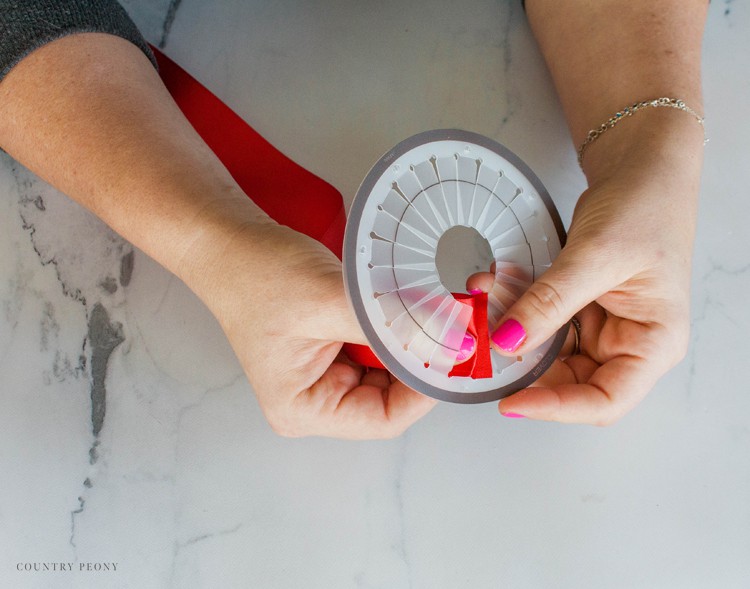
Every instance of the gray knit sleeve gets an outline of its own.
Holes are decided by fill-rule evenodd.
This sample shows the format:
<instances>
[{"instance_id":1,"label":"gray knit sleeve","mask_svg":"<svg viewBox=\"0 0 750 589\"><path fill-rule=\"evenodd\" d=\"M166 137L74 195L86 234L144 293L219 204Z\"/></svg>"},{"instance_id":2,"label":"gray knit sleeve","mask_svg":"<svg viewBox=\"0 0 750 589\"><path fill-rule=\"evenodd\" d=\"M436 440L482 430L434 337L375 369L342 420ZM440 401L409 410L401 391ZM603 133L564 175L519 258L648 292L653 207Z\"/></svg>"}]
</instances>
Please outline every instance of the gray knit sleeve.
<instances>
[{"instance_id":1,"label":"gray knit sleeve","mask_svg":"<svg viewBox=\"0 0 750 589\"><path fill-rule=\"evenodd\" d=\"M86 32L100 32L118 36L130 41L140 48L156 66L153 55L137 28L120 4L115 0L0 0L0 81L18 63L26 56L36 49L47 43L70 34Z\"/></svg>"}]
</instances>

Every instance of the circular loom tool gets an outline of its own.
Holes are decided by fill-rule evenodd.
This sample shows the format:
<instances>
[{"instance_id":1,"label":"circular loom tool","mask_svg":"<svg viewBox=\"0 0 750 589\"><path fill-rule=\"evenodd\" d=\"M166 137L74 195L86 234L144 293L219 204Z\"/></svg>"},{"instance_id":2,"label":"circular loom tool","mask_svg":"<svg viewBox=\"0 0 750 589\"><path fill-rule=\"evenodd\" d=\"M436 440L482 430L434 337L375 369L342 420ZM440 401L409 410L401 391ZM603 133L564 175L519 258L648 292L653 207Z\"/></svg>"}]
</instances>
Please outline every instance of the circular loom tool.
<instances>
[{"instance_id":1,"label":"circular loom tool","mask_svg":"<svg viewBox=\"0 0 750 589\"><path fill-rule=\"evenodd\" d=\"M568 331L567 325L535 350L522 356L506 357L489 348L488 338L505 312L551 264L564 245L565 233L557 210L540 180L514 153L498 143L478 134L457 130L435 130L417 134L394 147L376 163L365 178L353 202L346 227L343 256L345 286L359 322L377 359L385 368L410 387L436 399L460 403L477 403L497 400L532 384L550 365L557 355ZM490 293L478 297L449 290L444 284L436 261L442 238L457 226L472 228L488 246L495 263L495 281ZM460 347L468 331L478 339L474 361L484 367L459 371ZM466 267L465 276L480 270L489 271L489 267Z\"/></svg>"}]
</instances>

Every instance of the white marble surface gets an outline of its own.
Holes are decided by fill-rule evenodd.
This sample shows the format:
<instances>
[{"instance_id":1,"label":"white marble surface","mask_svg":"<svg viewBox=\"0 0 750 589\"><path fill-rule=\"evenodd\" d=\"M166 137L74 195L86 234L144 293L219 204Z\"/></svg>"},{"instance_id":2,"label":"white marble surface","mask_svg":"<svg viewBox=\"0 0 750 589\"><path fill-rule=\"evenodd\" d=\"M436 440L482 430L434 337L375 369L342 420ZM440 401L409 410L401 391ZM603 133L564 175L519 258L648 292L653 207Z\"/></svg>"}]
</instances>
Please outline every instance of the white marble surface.
<instances>
[{"instance_id":1,"label":"white marble surface","mask_svg":"<svg viewBox=\"0 0 750 589\"><path fill-rule=\"evenodd\" d=\"M607 429L502 419L494 406L442 405L397 441L366 443L276 438L264 421L251 390L215 321L185 286L71 202L3 155L0 163L0 587L255 588L634 588L737 588L750 586L750 344L750 256L748 250L750 124L746 115L750 84L750 7L747 3L713 0L705 41L705 92L709 134L695 262L692 342L688 356L629 417ZM165 41L165 50L286 153L351 196L371 164L390 146L419 130L454 126L484 133L511 147L535 169L554 197L566 222L582 183L555 94L517 2L283 2L182 0L165 35L169 0L127 0L126 5L151 42ZM19 563L71 563L74 571L18 572ZM116 571L85 571L87 563L116 563ZM92 420L92 407L107 412Z\"/></svg>"}]
</instances>

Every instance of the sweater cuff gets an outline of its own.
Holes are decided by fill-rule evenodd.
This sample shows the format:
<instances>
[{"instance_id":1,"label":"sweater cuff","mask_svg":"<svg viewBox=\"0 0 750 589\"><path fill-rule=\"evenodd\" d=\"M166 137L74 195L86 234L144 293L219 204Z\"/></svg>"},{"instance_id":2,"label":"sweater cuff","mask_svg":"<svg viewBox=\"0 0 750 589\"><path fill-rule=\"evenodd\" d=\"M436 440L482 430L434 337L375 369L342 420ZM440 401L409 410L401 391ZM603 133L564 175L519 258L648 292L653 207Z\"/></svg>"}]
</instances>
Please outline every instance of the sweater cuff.
<instances>
[{"instance_id":1,"label":"sweater cuff","mask_svg":"<svg viewBox=\"0 0 750 589\"><path fill-rule=\"evenodd\" d=\"M114 0L90 0L78 2L67 0L0 0L0 82L11 69L34 50L50 42L71 34L91 32L105 33L118 36L131 42L141 49L156 68L156 61L148 45L124 9Z\"/></svg>"}]
</instances>

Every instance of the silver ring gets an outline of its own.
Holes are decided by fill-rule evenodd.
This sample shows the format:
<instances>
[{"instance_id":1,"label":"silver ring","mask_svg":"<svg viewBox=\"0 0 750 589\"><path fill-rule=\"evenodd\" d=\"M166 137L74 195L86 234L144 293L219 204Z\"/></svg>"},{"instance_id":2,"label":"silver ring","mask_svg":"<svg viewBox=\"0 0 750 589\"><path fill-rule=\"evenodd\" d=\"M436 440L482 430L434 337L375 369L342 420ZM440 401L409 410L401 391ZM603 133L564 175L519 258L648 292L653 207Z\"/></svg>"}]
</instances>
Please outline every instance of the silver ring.
<instances>
[{"instance_id":1,"label":"silver ring","mask_svg":"<svg viewBox=\"0 0 750 589\"><path fill-rule=\"evenodd\" d=\"M571 318L570 322L574 330L575 341L574 342L574 349L571 355L576 355L580 354L581 350L581 325L579 320L575 316Z\"/></svg>"}]
</instances>

